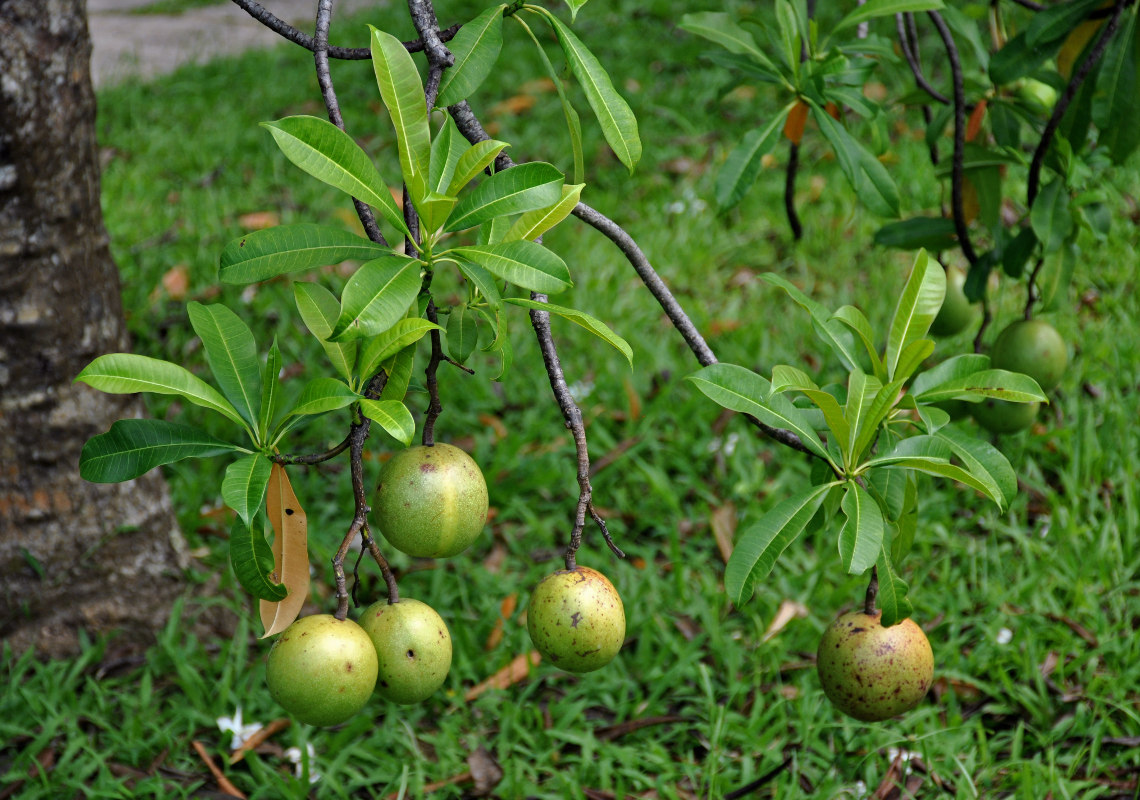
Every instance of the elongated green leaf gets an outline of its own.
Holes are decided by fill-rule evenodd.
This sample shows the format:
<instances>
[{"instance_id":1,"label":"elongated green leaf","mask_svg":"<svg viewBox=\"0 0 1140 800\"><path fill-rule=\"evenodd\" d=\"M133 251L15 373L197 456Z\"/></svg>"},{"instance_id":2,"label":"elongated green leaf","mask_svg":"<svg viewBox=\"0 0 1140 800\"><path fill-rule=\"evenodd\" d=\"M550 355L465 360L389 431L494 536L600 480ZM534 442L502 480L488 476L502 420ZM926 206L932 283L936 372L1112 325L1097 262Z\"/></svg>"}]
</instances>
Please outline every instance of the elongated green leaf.
<instances>
[{"instance_id":1,"label":"elongated green leaf","mask_svg":"<svg viewBox=\"0 0 1140 800\"><path fill-rule=\"evenodd\" d=\"M552 205L524 213L515 221L504 237L503 241L511 241L524 239L533 241L569 216L578 203L584 184L562 185L562 198Z\"/></svg>"},{"instance_id":2,"label":"elongated green leaf","mask_svg":"<svg viewBox=\"0 0 1140 800\"><path fill-rule=\"evenodd\" d=\"M868 0L864 3L854 8L834 25L831 30L832 34L881 16L891 16L900 13L943 9L943 0Z\"/></svg>"},{"instance_id":3,"label":"elongated green leaf","mask_svg":"<svg viewBox=\"0 0 1140 800\"><path fill-rule=\"evenodd\" d=\"M443 124L432 140L429 168L429 190L446 195L450 194L448 190L461 157L470 147L458 129L450 114L445 114Z\"/></svg>"},{"instance_id":4,"label":"elongated green leaf","mask_svg":"<svg viewBox=\"0 0 1140 800\"><path fill-rule=\"evenodd\" d=\"M441 326L424 319L416 317L403 319L397 322L393 327L370 338L363 345L360 355L360 374L363 380L368 380L380 367L383 362L393 357L409 345L413 344L432 330L442 330Z\"/></svg>"},{"instance_id":5,"label":"elongated green leaf","mask_svg":"<svg viewBox=\"0 0 1140 800\"><path fill-rule=\"evenodd\" d=\"M496 277L479 265L463 259L454 259L465 279L476 289L479 295L471 294L474 302L480 296L485 300L492 310L497 310L502 302L501 294Z\"/></svg>"},{"instance_id":6,"label":"elongated green leaf","mask_svg":"<svg viewBox=\"0 0 1140 800\"><path fill-rule=\"evenodd\" d=\"M205 458L237 450L236 446L218 439L195 427L151 419L124 419L114 423L106 433L97 435L88 440L82 448L79 464L81 478L96 483L116 483L134 479L155 467L192 457Z\"/></svg>"},{"instance_id":7,"label":"elongated green leaf","mask_svg":"<svg viewBox=\"0 0 1140 800\"><path fill-rule=\"evenodd\" d=\"M869 489L875 496L888 522L897 522L905 510L905 503L908 484L914 483L913 476L902 470L879 469L871 472L868 482Z\"/></svg>"},{"instance_id":8,"label":"elongated green leaf","mask_svg":"<svg viewBox=\"0 0 1140 800\"><path fill-rule=\"evenodd\" d=\"M337 264L347 260L367 260L389 252L388 248L339 228L313 224L294 224L274 227L250 233L227 244L220 256L220 278L223 283L246 284L262 281L284 274L320 266Z\"/></svg>"},{"instance_id":9,"label":"elongated green leaf","mask_svg":"<svg viewBox=\"0 0 1140 800\"><path fill-rule=\"evenodd\" d=\"M885 224L873 236L875 244L886 247L907 250L916 250L922 248L936 252L951 249L956 246L956 229L952 219L941 217L916 217Z\"/></svg>"},{"instance_id":10,"label":"elongated green leaf","mask_svg":"<svg viewBox=\"0 0 1140 800\"><path fill-rule=\"evenodd\" d=\"M475 314L470 312L466 304L460 304L452 307L447 319L446 338L449 356L458 363L463 364L474 350L477 344L478 334Z\"/></svg>"},{"instance_id":11,"label":"elongated green leaf","mask_svg":"<svg viewBox=\"0 0 1140 800\"><path fill-rule=\"evenodd\" d=\"M559 41L571 70L585 93L587 100L599 122L605 139L620 161L632 172L641 158L642 148L636 119L630 107L614 88L608 74L597 59L569 28L550 12L543 9Z\"/></svg>"},{"instance_id":12,"label":"elongated green leaf","mask_svg":"<svg viewBox=\"0 0 1140 800\"><path fill-rule=\"evenodd\" d=\"M265 501L270 475L272 471L272 462L262 454L254 453L236 460L227 467L221 488L222 500L235 511L246 526L251 526L255 517Z\"/></svg>"},{"instance_id":13,"label":"elongated green leaf","mask_svg":"<svg viewBox=\"0 0 1140 800\"><path fill-rule=\"evenodd\" d=\"M458 202L456 198L433 191L428 189L425 196L417 206L423 225L423 230L430 233L438 231L449 216Z\"/></svg>"},{"instance_id":14,"label":"elongated green leaf","mask_svg":"<svg viewBox=\"0 0 1140 800\"><path fill-rule=\"evenodd\" d=\"M884 363L888 376L894 380L903 350L913 342L923 338L940 309L944 299L946 282L945 273L941 265L929 258L925 251L919 251L906 284L896 306L888 337Z\"/></svg>"},{"instance_id":15,"label":"elongated green leaf","mask_svg":"<svg viewBox=\"0 0 1140 800\"><path fill-rule=\"evenodd\" d=\"M402 402L408 391L412 374L415 356L415 345L409 345L388 360L382 365L388 379L381 394L381 401L397 400Z\"/></svg>"},{"instance_id":16,"label":"elongated green leaf","mask_svg":"<svg viewBox=\"0 0 1140 800\"><path fill-rule=\"evenodd\" d=\"M486 169L495 159L501 151L510 145L496 140L485 140L472 145L463 152L456 164L445 194L456 196L469 183Z\"/></svg>"},{"instance_id":17,"label":"elongated green leaf","mask_svg":"<svg viewBox=\"0 0 1140 800\"><path fill-rule=\"evenodd\" d=\"M415 432L415 425L414 420L410 412L402 402L397 400L361 400L361 409L365 416L378 424L388 433L406 446L410 445Z\"/></svg>"},{"instance_id":18,"label":"elongated green leaf","mask_svg":"<svg viewBox=\"0 0 1140 800\"><path fill-rule=\"evenodd\" d=\"M371 49L374 71L382 98L395 130L402 175L416 206L426 195L430 158L430 134L425 96L419 73L411 56L399 39L370 25L371 33Z\"/></svg>"},{"instance_id":19,"label":"elongated green leaf","mask_svg":"<svg viewBox=\"0 0 1140 800\"><path fill-rule=\"evenodd\" d=\"M771 386L767 379L743 367L718 362L686 377L703 393L724 408L751 415L768 425L793 431L808 449L834 466L834 462L801 410L794 407L788 399L779 394L771 395Z\"/></svg>"},{"instance_id":20,"label":"elongated green leaf","mask_svg":"<svg viewBox=\"0 0 1140 800\"><path fill-rule=\"evenodd\" d=\"M955 356L919 374L915 379L911 388L912 394L918 399L924 400L930 391L943 384L965 378L978 372L989 369L990 361L989 355L968 353Z\"/></svg>"},{"instance_id":21,"label":"elongated green leaf","mask_svg":"<svg viewBox=\"0 0 1140 800\"><path fill-rule=\"evenodd\" d=\"M311 116L292 116L273 122L262 123L270 132L286 157L302 170L324 182L378 209L387 221L405 235L409 235L407 227L387 185L366 153L344 132L326 120Z\"/></svg>"},{"instance_id":22,"label":"elongated green leaf","mask_svg":"<svg viewBox=\"0 0 1140 800\"><path fill-rule=\"evenodd\" d=\"M951 421L950 414L941 408L930 405L918 405L916 409L922 426L928 434L934 434Z\"/></svg>"},{"instance_id":23,"label":"elongated green leaf","mask_svg":"<svg viewBox=\"0 0 1140 800\"><path fill-rule=\"evenodd\" d=\"M447 44L456 62L443 75L436 104L440 107L449 106L468 98L492 71L501 51L502 43L503 5L498 5L487 9L472 20L462 26L454 38Z\"/></svg>"},{"instance_id":24,"label":"elongated green leaf","mask_svg":"<svg viewBox=\"0 0 1140 800\"><path fill-rule=\"evenodd\" d=\"M261 367L251 329L231 310L222 304L203 305L192 301L187 308L192 327L202 342L210 368L223 393L249 427L251 434L255 434L261 396Z\"/></svg>"},{"instance_id":25,"label":"elongated green leaf","mask_svg":"<svg viewBox=\"0 0 1140 800\"><path fill-rule=\"evenodd\" d=\"M1071 0L1047 8L1034 15L1025 31L1027 44L1035 47L1059 41L1067 36L1078 23L1086 18L1094 10L1103 5L1103 0Z\"/></svg>"},{"instance_id":26,"label":"elongated green leaf","mask_svg":"<svg viewBox=\"0 0 1140 800\"><path fill-rule=\"evenodd\" d=\"M498 311L493 314L486 309L480 308L479 312L488 322L488 324L495 333L494 339L481 349L498 357L499 367L497 374L490 376L493 381L500 381L510 368L513 362L513 350L505 325L500 324Z\"/></svg>"},{"instance_id":27,"label":"elongated green leaf","mask_svg":"<svg viewBox=\"0 0 1140 800\"><path fill-rule=\"evenodd\" d=\"M970 435L953 427L944 427L935 434L935 438L948 445L971 475L993 489L993 495L1000 497L999 508L1006 509L1018 492L1017 476L1008 460L998 449L985 440Z\"/></svg>"},{"instance_id":28,"label":"elongated green leaf","mask_svg":"<svg viewBox=\"0 0 1140 800\"><path fill-rule=\"evenodd\" d=\"M848 455L845 451L850 438L849 426L837 399L829 393L821 389L800 369L784 365L779 365L773 369L772 386L773 392L798 391L805 395L822 413L833 440L839 445L845 461Z\"/></svg>"},{"instance_id":29,"label":"elongated green leaf","mask_svg":"<svg viewBox=\"0 0 1140 800\"><path fill-rule=\"evenodd\" d=\"M833 149L842 170L862 203L874 213L880 216L895 217L899 215L899 194L895 182L881 162L858 140L854 137L821 106L809 99L812 117Z\"/></svg>"},{"instance_id":30,"label":"elongated green leaf","mask_svg":"<svg viewBox=\"0 0 1140 800\"><path fill-rule=\"evenodd\" d=\"M446 223L445 231L457 231L471 228L495 217L520 213L546 207L556 203L561 199L564 177L558 169L544 162L530 162L497 173L481 182L477 188L462 199L454 208Z\"/></svg>"},{"instance_id":31,"label":"elongated green leaf","mask_svg":"<svg viewBox=\"0 0 1140 800\"><path fill-rule=\"evenodd\" d=\"M336 371L347 381L353 380L353 372L357 354L357 341L331 342L327 338L332 334L340 314L340 303L330 291L319 284L307 282L295 282L294 287L295 301L303 321L313 335L320 340L326 355Z\"/></svg>"},{"instance_id":32,"label":"elongated green leaf","mask_svg":"<svg viewBox=\"0 0 1140 800\"><path fill-rule=\"evenodd\" d=\"M276 602L284 599L289 592L283 584L271 582L270 576L274 568L274 562L272 549L261 530L260 516L253 527L246 525L239 517L231 527L229 546L230 562L236 576L244 589L257 598Z\"/></svg>"},{"instance_id":33,"label":"elongated green leaf","mask_svg":"<svg viewBox=\"0 0 1140 800\"><path fill-rule=\"evenodd\" d=\"M894 379L906 381L921 367L923 362L932 354L935 348L935 343L929 339L920 338L912 341L905 347L899 357L899 361L895 371Z\"/></svg>"},{"instance_id":34,"label":"elongated green leaf","mask_svg":"<svg viewBox=\"0 0 1140 800\"><path fill-rule=\"evenodd\" d=\"M748 56L775 72L776 67L756 42L752 35L733 20L726 12L707 11L684 14L678 27L723 47L731 53Z\"/></svg>"},{"instance_id":35,"label":"elongated green leaf","mask_svg":"<svg viewBox=\"0 0 1140 800\"><path fill-rule=\"evenodd\" d=\"M280 401L280 375L282 367L282 356L275 337L268 353L262 376L262 390L257 431L260 442L267 442L270 426L277 414Z\"/></svg>"},{"instance_id":36,"label":"elongated green leaf","mask_svg":"<svg viewBox=\"0 0 1140 800\"><path fill-rule=\"evenodd\" d=\"M784 290L800 307L809 312L813 322L813 328L818 337L832 350L846 368L852 369L860 365L858 359L853 335L841 321L832 318L832 313L789 281L777 274L769 272L760 275L761 280Z\"/></svg>"},{"instance_id":37,"label":"elongated green leaf","mask_svg":"<svg viewBox=\"0 0 1140 800\"><path fill-rule=\"evenodd\" d=\"M755 583L768 575L778 557L801 533L819 508L833 483L811 487L781 501L758 521L740 533L727 564L725 572L725 585L727 593L737 607L741 607L753 595Z\"/></svg>"},{"instance_id":38,"label":"elongated green leaf","mask_svg":"<svg viewBox=\"0 0 1140 800\"><path fill-rule=\"evenodd\" d=\"M998 369L987 369L975 372L961 378L949 380L915 395L915 399L924 403L931 403L954 399L977 401L985 397L991 397L1012 402L1027 403L1037 401L1049 402L1035 380L1026 375Z\"/></svg>"},{"instance_id":39,"label":"elongated green leaf","mask_svg":"<svg viewBox=\"0 0 1140 800\"><path fill-rule=\"evenodd\" d=\"M860 369L855 369L849 374L847 399L844 408L844 414L848 427L848 439L845 449L852 463L857 463L863 454L858 447L862 430L870 422L869 417L882 386L881 380L873 376L868 376Z\"/></svg>"},{"instance_id":40,"label":"elongated green leaf","mask_svg":"<svg viewBox=\"0 0 1140 800\"><path fill-rule=\"evenodd\" d=\"M791 104L780 111L763 127L750 130L729 154L716 179L715 192L716 201L719 209L724 212L735 207L743 199L754 184L761 170L763 157L771 151L780 139L782 127L792 106Z\"/></svg>"},{"instance_id":41,"label":"elongated green leaf","mask_svg":"<svg viewBox=\"0 0 1140 800\"><path fill-rule=\"evenodd\" d=\"M885 627L889 627L913 615L913 608L907 596L908 586L896 573L888 543L885 536L877 562L877 569L879 589L877 600L882 613L880 623Z\"/></svg>"},{"instance_id":42,"label":"elongated green leaf","mask_svg":"<svg viewBox=\"0 0 1140 800\"><path fill-rule=\"evenodd\" d=\"M906 468L941 477L949 478L979 491L1004 510L1006 502L1004 490L988 472L978 475L949 461L954 451L947 440L937 436L921 435L901 440L894 448L880 456L870 459L866 464L870 467Z\"/></svg>"},{"instance_id":43,"label":"elongated green leaf","mask_svg":"<svg viewBox=\"0 0 1140 800\"><path fill-rule=\"evenodd\" d=\"M340 317L329 339L335 341L344 341L377 334L391 327L403 317L421 289L420 264L416 260L393 256L371 261L361 266L346 284L342 295Z\"/></svg>"},{"instance_id":44,"label":"elongated green leaf","mask_svg":"<svg viewBox=\"0 0 1140 800\"><path fill-rule=\"evenodd\" d=\"M632 368L633 354L632 349L626 341L611 330L605 323L590 315L576 309L544 302L539 302L517 298L506 298L505 302L525 308L543 311L559 316L584 328L615 348L626 358Z\"/></svg>"},{"instance_id":45,"label":"elongated green leaf","mask_svg":"<svg viewBox=\"0 0 1140 800\"><path fill-rule=\"evenodd\" d=\"M1092 117L1099 130L1098 146L1106 147L1114 164L1122 164L1140 143L1140 103L1135 102L1140 86L1140 58L1138 38L1138 15L1134 10L1126 14L1120 29L1110 43L1096 79L1096 90L1092 105Z\"/></svg>"},{"instance_id":46,"label":"elongated green leaf","mask_svg":"<svg viewBox=\"0 0 1140 800\"><path fill-rule=\"evenodd\" d=\"M454 248L450 253L457 257L477 263L493 274L521 288L548 294L558 293L572 286L569 270L562 259L542 245L524 240L497 244Z\"/></svg>"},{"instance_id":47,"label":"elongated green leaf","mask_svg":"<svg viewBox=\"0 0 1140 800\"><path fill-rule=\"evenodd\" d=\"M851 457L852 461L858 463L863 457L874 442L880 426L901 399L901 392L905 382L901 380L896 380L881 387L877 393L873 402L864 414L857 433Z\"/></svg>"},{"instance_id":48,"label":"elongated green leaf","mask_svg":"<svg viewBox=\"0 0 1140 800\"><path fill-rule=\"evenodd\" d=\"M306 384L293 408L288 412L290 416L322 414L331 411L346 407L359 399L359 395L343 382L333 378L322 377L311 380Z\"/></svg>"},{"instance_id":49,"label":"elongated green leaf","mask_svg":"<svg viewBox=\"0 0 1140 800\"><path fill-rule=\"evenodd\" d=\"M1049 254L1059 251L1066 240L1074 229L1075 223L1071 207L1071 201L1065 180L1057 178L1044 186L1035 199L1030 212L1030 220L1034 234L1042 244L1044 253Z\"/></svg>"},{"instance_id":50,"label":"elongated green leaf","mask_svg":"<svg viewBox=\"0 0 1140 800\"><path fill-rule=\"evenodd\" d=\"M848 574L861 574L875 564L882 548L885 529L883 513L875 499L854 481L847 481L841 507L846 520L840 532L838 544L841 561Z\"/></svg>"},{"instance_id":51,"label":"elongated green leaf","mask_svg":"<svg viewBox=\"0 0 1140 800\"><path fill-rule=\"evenodd\" d=\"M75 379L101 391L114 394L142 392L181 396L196 405L216 411L240 425L243 421L231 403L211 386L181 366L165 361L135 354L119 353L101 356L92 361Z\"/></svg>"},{"instance_id":52,"label":"elongated green leaf","mask_svg":"<svg viewBox=\"0 0 1140 800\"><path fill-rule=\"evenodd\" d=\"M870 323L862 312L854 306L846 305L839 308L832 317L852 331L863 344L871 363L873 374L881 381L887 377L875 345L874 336Z\"/></svg>"}]
</instances>

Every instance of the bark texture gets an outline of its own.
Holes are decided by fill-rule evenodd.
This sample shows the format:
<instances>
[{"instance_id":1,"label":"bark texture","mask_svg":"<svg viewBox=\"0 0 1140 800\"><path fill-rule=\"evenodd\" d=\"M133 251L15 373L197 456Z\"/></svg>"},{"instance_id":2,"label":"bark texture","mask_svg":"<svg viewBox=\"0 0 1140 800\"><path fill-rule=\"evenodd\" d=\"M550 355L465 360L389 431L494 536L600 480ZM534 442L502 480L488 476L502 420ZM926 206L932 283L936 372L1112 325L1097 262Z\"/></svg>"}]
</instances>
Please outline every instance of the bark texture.
<instances>
[{"instance_id":1,"label":"bark texture","mask_svg":"<svg viewBox=\"0 0 1140 800\"><path fill-rule=\"evenodd\" d=\"M0 0L0 248L0 637L20 651L33 644L41 655L61 657L77 651L79 628L98 634L121 629L118 644L144 646L168 617L171 602L182 589L183 548L164 481L157 472L119 485L93 485L80 479L77 462L84 442L119 418L141 414L138 398L105 395L72 380L98 354L127 349L118 272L112 260L100 210L99 166L95 135L95 100L90 71L90 45L84 0Z\"/></svg>"}]
</instances>

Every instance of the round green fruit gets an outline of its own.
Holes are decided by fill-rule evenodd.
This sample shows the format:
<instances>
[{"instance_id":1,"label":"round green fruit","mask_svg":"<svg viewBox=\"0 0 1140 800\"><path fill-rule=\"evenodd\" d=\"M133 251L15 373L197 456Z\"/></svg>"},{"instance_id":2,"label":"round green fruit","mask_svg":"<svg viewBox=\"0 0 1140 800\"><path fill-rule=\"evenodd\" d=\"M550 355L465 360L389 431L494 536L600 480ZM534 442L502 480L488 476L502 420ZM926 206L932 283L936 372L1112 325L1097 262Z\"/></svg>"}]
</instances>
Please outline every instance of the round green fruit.
<instances>
[{"instance_id":1,"label":"round green fruit","mask_svg":"<svg viewBox=\"0 0 1140 800\"><path fill-rule=\"evenodd\" d=\"M397 703L408 705L421 702L439 689L448 675L452 658L452 641L446 625L437 612L427 604L414 599L404 598L391 605L386 600L378 602L366 609L361 618L361 624L375 648L379 663L376 691L384 698Z\"/></svg>"},{"instance_id":2,"label":"round green fruit","mask_svg":"<svg viewBox=\"0 0 1140 800\"><path fill-rule=\"evenodd\" d=\"M1058 97L1058 91L1048 84L1031 78L1025 78L1015 90L1017 98L1034 113L1043 114L1051 113Z\"/></svg>"},{"instance_id":3,"label":"round green fruit","mask_svg":"<svg viewBox=\"0 0 1140 800\"><path fill-rule=\"evenodd\" d=\"M463 450L448 444L408 448L394 455L382 468L375 506L380 531L393 547L411 556L439 558L456 555L471 545L484 529L488 510L488 495L485 480L477 464Z\"/></svg>"},{"instance_id":4,"label":"round green fruit","mask_svg":"<svg viewBox=\"0 0 1140 800\"><path fill-rule=\"evenodd\" d=\"M532 642L542 656L561 669L576 673L584 673L599 669L609 663L620 650L625 638L625 617L622 601L612 584L604 575L590 568L579 566L572 570L561 570L547 576L535 587L527 611L527 626Z\"/></svg>"},{"instance_id":5,"label":"round green fruit","mask_svg":"<svg viewBox=\"0 0 1140 800\"><path fill-rule=\"evenodd\" d=\"M975 420L984 428L992 433L1001 434L1015 433L1030 427L1036 418L1040 407L1040 402L1016 403L988 398L972 405L972 412Z\"/></svg>"},{"instance_id":6,"label":"round green fruit","mask_svg":"<svg viewBox=\"0 0 1140 800\"><path fill-rule=\"evenodd\" d=\"M850 612L841 616L826 629L820 642L817 657L817 672L826 696L842 712L861 721L882 721L915 708L926 694L933 680L933 654L928 640L921 628L908 618L888 628L880 625L881 613Z\"/></svg>"},{"instance_id":7,"label":"round green fruit","mask_svg":"<svg viewBox=\"0 0 1140 800\"><path fill-rule=\"evenodd\" d=\"M946 275L946 293L941 307L930 328L930 332L935 335L945 337L953 336L965 329L976 317L977 307L967 299L964 290L967 274L960 268L950 266Z\"/></svg>"},{"instance_id":8,"label":"round green fruit","mask_svg":"<svg viewBox=\"0 0 1140 800\"><path fill-rule=\"evenodd\" d=\"M350 620L341 621L330 615L312 615L298 620L286 629L274 643L267 656L266 677L271 696L298 721L317 726L330 726L344 722L361 710L371 695L376 683L378 664L376 651L370 638L359 625Z\"/></svg>"},{"instance_id":9,"label":"round green fruit","mask_svg":"<svg viewBox=\"0 0 1140 800\"><path fill-rule=\"evenodd\" d=\"M1006 327L995 341L991 351L991 367L1023 373L1035 379L1042 390L1048 392L1057 386L1067 367L1068 359L1066 344L1058 332L1050 324L1037 320L1019 320Z\"/></svg>"}]
</instances>

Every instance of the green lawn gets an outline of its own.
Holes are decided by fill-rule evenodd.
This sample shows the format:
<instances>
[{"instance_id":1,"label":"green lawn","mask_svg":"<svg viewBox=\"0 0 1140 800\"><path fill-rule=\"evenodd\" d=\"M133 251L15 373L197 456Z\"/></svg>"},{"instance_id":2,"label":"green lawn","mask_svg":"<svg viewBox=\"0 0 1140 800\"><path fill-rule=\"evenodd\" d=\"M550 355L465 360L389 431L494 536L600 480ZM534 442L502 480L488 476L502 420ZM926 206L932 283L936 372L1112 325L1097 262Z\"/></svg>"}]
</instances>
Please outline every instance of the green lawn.
<instances>
[{"instance_id":1,"label":"green lawn","mask_svg":"<svg viewBox=\"0 0 1140 800\"><path fill-rule=\"evenodd\" d=\"M824 699L811 664L819 635L833 617L861 602L865 582L842 573L831 530L790 549L744 609L733 609L724 595L715 526L748 523L806 480L809 464L795 452L762 441L740 418L727 418L683 378L698 366L615 248L599 235L570 220L546 239L568 262L577 284L564 300L602 318L632 343L636 366L572 326L555 326L561 356L588 423L596 499L629 559L617 562L591 528L578 561L606 572L624 597L629 639L615 663L580 678L541 663L526 680L466 700L468 690L531 650L522 613L532 585L556 567L576 502L575 456L522 313L511 321L517 362L501 384L487 380L488 362L476 360L477 376L444 372L438 439L464 444L485 470L496 514L485 539L459 558L424 564L394 553L402 593L433 604L451 628L456 656L445 689L418 708L374 704L340 729L293 725L233 767L220 716L267 723L282 715L267 693L256 611L229 571L219 489L223 463L176 464L166 472L195 559L191 582L210 591L181 606L144 662L117 663L114 642L92 642L76 662L45 663L6 651L0 683L0 797L184 797L217 788L191 743L200 742L248 797L470 797L488 752L504 773L492 792L500 798L868 797L899 768L920 797L1137 797L1140 753L1140 492L1133 464L1138 448L1140 316L1132 244L1140 179L1134 162L1103 181L1116 215L1110 242L1083 241L1072 286L1045 315L1074 345L1072 365L1037 427L1001 441L1024 486L1004 515L963 487L926 479L916 547L901 569L936 658L936 685L926 701L905 718L868 726L843 717ZM798 201L807 236L793 247L783 215L783 173L777 164L737 211L718 218L710 197L725 151L766 111L765 94L721 96L726 74L699 58L706 47L675 28L673 3L624 1L588 4L575 27L608 67L637 114L647 155L632 177L611 157L578 97L586 128L587 202L627 226L724 360L767 371L780 362L800 365L825 383L839 372L814 339L806 318L755 275L777 270L827 305L856 304L881 329L913 257L870 245L877 221L859 209L818 136L805 139ZM101 93L99 135L108 155L103 201L137 352L202 367L181 300L171 300L163 276L186 276L186 299L224 300L243 310L264 348L277 336L295 382L322 374L323 356L305 341L288 280L215 292L217 253L265 211L291 221L351 222L351 205L286 162L258 122L294 113L322 114L309 54L288 47L180 71L153 84L130 84ZM534 56L522 49L502 62L502 88L485 87L472 101L518 160L546 159L569 170L562 114ZM315 577L314 612L334 609L329 560L352 515L347 470L342 462L291 473L308 515ZM383 124L370 64L334 65L347 124L392 177L395 148ZM903 194L907 212L939 200L921 141L901 136L892 172L914 178ZM190 633L194 619L219 603L241 618L233 640L201 640ZM291 452L314 451L342 437L346 418L332 415L288 443ZM1017 316L1023 289L1006 284L997 295L998 327ZM364 45L363 20L334 25L334 42ZM373 22L411 38L398 3ZM312 747L307 776L298 780L285 750ZM193 410L159 400L153 414L202 421ZM382 581L365 567L363 600L377 599ZM966 350L965 336L939 343L935 359ZM514 115L504 100L534 95L534 108ZM440 11L443 25L469 14L465 5ZM377 451L399 446L376 433ZM524 39L508 25L507 48Z\"/></svg>"}]
</instances>

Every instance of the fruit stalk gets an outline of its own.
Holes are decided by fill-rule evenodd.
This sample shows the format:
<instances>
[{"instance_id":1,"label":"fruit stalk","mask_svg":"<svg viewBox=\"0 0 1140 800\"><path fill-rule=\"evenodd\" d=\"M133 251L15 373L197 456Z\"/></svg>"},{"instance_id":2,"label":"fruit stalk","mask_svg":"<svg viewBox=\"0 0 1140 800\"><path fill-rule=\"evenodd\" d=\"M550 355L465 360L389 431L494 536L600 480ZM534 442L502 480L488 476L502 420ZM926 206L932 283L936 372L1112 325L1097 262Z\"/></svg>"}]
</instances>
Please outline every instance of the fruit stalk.
<instances>
[{"instance_id":1,"label":"fruit stalk","mask_svg":"<svg viewBox=\"0 0 1140 800\"><path fill-rule=\"evenodd\" d=\"M872 566L868 585L865 596L864 607L864 611L867 615L872 616L876 613L876 603L879 586L877 572L877 566Z\"/></svg>"}]
</instances>

